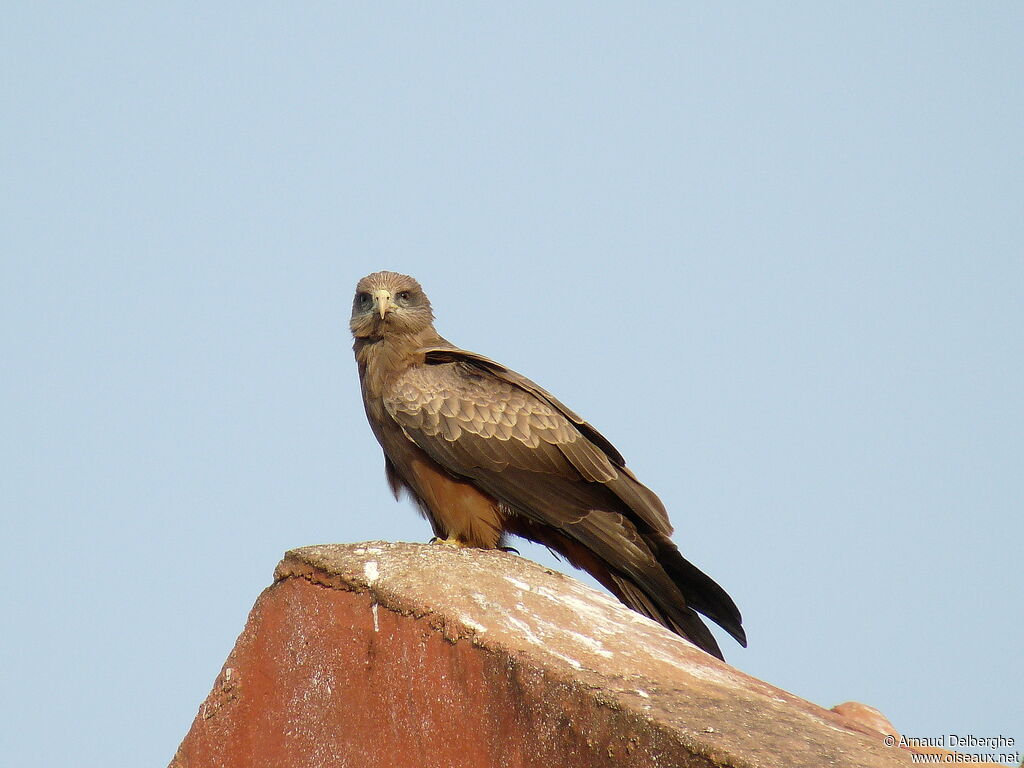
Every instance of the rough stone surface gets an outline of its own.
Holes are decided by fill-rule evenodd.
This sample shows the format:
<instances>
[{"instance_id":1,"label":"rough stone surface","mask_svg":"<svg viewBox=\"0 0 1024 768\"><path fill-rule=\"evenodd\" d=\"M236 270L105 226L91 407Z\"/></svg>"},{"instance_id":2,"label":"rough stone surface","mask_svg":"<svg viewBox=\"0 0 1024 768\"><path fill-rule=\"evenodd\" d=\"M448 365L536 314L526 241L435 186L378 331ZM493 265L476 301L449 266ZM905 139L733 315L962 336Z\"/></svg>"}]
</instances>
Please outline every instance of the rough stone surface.
<instances>
[{"instance_id":1,"label":"rough stone surface","mask_svg":"<svg viewBox=\"0 0 1024 768\"><path fill-rule=\"evenodd\" d=\"M909 752L885 746L876 728L824 709L742 673L585 585L513 554L430 545L371 543L308 547L288 552L275 573L276 582L259 597L240 638L171 764L175 768L266 766L364 766L588 766L880 767L912 764Z\"/></svg>"},{"instance_id":2,"label":"rough stone surface","mask_svg":"<svg viewBox=\"0 0 1024 768\"><path fill-rule=\"evenodd\" d=\"M883 736L888 735L898 738L900 733L892 724L878 709L859 702L845 702L832 708L832 711L838 713L852 723L856 723Z\"/></svg>"}]
</instances>

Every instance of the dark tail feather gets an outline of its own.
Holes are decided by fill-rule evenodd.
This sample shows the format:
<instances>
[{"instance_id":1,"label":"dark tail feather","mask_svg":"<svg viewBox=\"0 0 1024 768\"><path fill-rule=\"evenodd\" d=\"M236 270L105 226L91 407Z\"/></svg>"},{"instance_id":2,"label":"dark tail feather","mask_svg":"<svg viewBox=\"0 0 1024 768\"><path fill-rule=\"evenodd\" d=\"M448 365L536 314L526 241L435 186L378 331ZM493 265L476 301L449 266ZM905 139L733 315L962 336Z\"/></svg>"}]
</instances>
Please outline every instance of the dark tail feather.
<instances>
[{"instance_id":1,"label":"dark tail feather","mask_svg":"<svg viewBox=\"0 0 1024 768\"><path fill-rule=\"evenodd\" d=\"M656 553L653 546L650 578L639 581L611 566L588 547L551 528L535 526L522 519L513 519L515 527L512 532L547 546L551 552L567 559L571 564L588 572L628 607L688 639L704 651L720 659L724 658L717 641L691 606L684 604L669 574L659 572L664 568L653 559Z\"/></svg>"},{"instance_id":2,"label":"dark tail feather","mask_svg":"<svg viewBox=\"0 0 1024 768\"><path fill-rule=\"evenodd\" d=\"M688 607L675 610L670 613L662 609L638 586L631 581L617 574L612 574L611 578L614 583L612 590L621 601L634 610L656 621L672 631L688 639L704 651L724 661L724 657L714 636L696 613Z\"/></svg>"},{"instance_id":3,"label":"dark tail feather","mask_svg":"<svg viewBox=\"0 0 1024 768\"><path fill-rule=\"evenodd\" d=\"M647 534L643 537L658 561L681 591L689 607L701 613L719 625L743 646L747 646L746 634L742 627L742 617L735 603L721 587L702 571L682 557L674 543L662 534Z\"/></svg>"},{"instance_id":4,"label":"dark tail feather","mask_svg":"<svg viewBox=\"0 0 1024 768\"><path fill-rule=\"evenodd\" d=\"M634 539L617 547L620 531L611 526L608 532L598 526L602 519L599 515L583 515L570 533L550 526L538 524L524 516L512 515L505 522L507 532L539 543L568 560L571 564L588 572L627 606L685 637L710 654L722 659L723 655L713 635L697 614L702 613L720 625L745 647L746 643L739 611L729 596L711 579L681 556L674 544L663 534L652 532L638 534L633 528ZM618 514L606 513L611 521L634 528ZM633 553L632 559L623 555L627 550Z\"/></svg>"}]
</instances>

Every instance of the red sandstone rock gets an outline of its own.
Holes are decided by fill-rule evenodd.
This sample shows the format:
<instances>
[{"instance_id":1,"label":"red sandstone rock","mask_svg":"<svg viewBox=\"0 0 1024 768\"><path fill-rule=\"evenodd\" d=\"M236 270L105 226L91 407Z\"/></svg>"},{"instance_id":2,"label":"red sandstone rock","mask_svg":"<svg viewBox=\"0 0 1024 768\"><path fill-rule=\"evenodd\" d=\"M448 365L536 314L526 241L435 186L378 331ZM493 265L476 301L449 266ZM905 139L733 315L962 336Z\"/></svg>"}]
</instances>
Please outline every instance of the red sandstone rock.
<instances>
[{"instance_id":1,"label":"red sandstone rock","mask_svg":"<svg viewBox=\"0 0 1024 768\"><path fill-rule=\"evenodd\" d=\"M844 717L853 725L863 727L867 732L895 736L898 740L899 732L883 714L877 709L859 702L845 702L832 708L832 711Z\"/></svg>"},{"instance_id":2,"label":"red sandstone rock","mask_svg":"<svg viewBox=\"0 0 1024 768\"><path fill-rule=\"evenodd\" d=\"M260 596L235 647L171 764L172 768L443 766L544 766L733 766L737 768L846 766L864 768L911 764L909 752L885 746L876 729L819 707L737 671L593 589L512 554L424 545L376 543L311 547L289 552L276 571L276 582Z\"/></svg>"},{"instance_id":3,"label":"red sandstone rock","mask_svg":"<svg viewBox=\"0 0 1024 768\"><path fill-rule=\"evenodd\" d=\"M852 728L869 733L875 733L891 740L895 740L895 744L900 744L901 734L881 712L875 708L858 702L846 702L832 708L832 711L844 717ZM907 747L908 751L918 754L930 754L942 757L945 764L962 764L967 761L956 758L961 757L950 751L939 747L915 746ZM971 764L994 765L1005 765L1005 763L975 762L971 760Z\"/></svg>"}]
</instances>

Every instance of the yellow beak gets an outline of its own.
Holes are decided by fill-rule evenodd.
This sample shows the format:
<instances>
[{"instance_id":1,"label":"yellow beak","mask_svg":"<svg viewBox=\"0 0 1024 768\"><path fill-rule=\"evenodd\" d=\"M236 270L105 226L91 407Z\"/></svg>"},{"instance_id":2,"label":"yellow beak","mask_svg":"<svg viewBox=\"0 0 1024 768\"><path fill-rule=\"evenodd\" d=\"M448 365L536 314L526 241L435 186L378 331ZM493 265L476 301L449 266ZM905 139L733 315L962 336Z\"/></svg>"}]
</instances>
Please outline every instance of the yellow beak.
<instances>
[{"instance_id":1,"label":"yellow beak","mask_svg":"<svg viewBox=\"0 0 1024 768\"><path fill-rule=\"evenodd\" d=\"M379 312L381 320L385 317L386 312L393 306L391 293L383 288L372 292L372 294L376 308Z\"/></svg>"}]
</instances>

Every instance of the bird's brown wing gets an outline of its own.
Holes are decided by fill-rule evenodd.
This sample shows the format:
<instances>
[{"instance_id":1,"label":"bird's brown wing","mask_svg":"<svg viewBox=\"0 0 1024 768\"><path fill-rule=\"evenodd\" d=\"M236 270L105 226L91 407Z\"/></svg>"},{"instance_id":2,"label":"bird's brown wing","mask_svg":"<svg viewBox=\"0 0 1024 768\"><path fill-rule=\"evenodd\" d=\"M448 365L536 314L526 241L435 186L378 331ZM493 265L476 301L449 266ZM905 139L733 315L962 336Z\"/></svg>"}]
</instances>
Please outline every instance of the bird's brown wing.
<instances>
[{"instance_id":1,"label":"bird's brown wing","mask_svg":"<svg viewBox=\"0 0 1024 768\"><path fill-rule=\"evenodd\" d=\"M397 378L384 397L385 408L409 439L449 472L470 480L519 515L524 523L513 531L552 547L591 572L631 607L669 626L720 657L714 638L693 611L694 607L723 626L742 643L744 639L738 609L719 586L680 556L668 537L672 530L662 503L625 468L621 455L592 427L533 382L488 359L459 349L433 348L425 351L426 365L413 366ZM594 557L607 571L595 573Z\"/></svg>"},{"instance_id":2,"label":"bird's brown wing","mask_svg":"<svg viewBox=\"0 0 1024 768\"><path fill-rule=\"evenodd\" d=\"M660 499L637 479L625 465L625 460L614 446L591 425L551 394L529 379L496 362L476 353L450 348L429 348L424 351L426 364L463 363L510 385L535 399L534 406L548 412L549 418L560 416L567 422L559 425L558 438L554 443L585 480L604 483L649 527L669 537L673 531L668 515Z\"/></svg>"}]
</instances>

